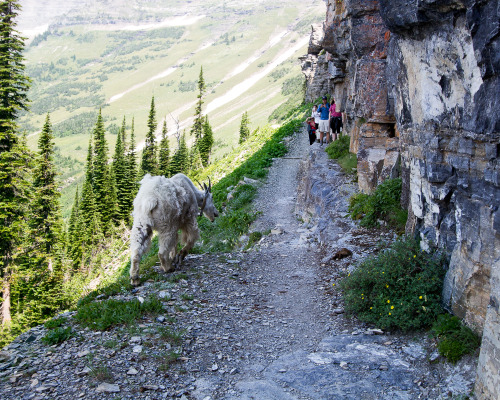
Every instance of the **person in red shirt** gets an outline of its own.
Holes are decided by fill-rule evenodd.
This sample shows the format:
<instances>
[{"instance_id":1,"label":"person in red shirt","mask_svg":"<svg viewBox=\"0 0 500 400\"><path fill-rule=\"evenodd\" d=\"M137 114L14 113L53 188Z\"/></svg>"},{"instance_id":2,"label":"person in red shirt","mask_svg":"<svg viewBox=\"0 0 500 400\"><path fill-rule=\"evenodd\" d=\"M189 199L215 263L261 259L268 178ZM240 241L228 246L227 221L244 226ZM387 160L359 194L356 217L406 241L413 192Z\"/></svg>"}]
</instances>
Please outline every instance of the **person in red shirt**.
<instances>
[{"instance_id":1,"label":"person in red shirt","mask_svg":"<svg viewBox=\"0 0 500 400\"><path fill-rule=\"evenodd\" d=\"M312 145L316 140L316 126L315 121L313 117L311 117L306 120L306 121L308 125L308 129L310 145Z\"/></svg>"}]
</instances>

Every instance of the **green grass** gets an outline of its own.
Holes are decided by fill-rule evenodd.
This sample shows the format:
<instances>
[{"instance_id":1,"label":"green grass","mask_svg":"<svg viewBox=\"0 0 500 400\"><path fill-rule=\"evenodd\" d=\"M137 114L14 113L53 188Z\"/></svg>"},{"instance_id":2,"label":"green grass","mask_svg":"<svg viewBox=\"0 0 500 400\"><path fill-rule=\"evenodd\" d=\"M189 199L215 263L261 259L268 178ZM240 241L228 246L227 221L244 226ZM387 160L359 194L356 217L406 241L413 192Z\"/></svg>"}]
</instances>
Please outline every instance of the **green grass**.
<instances>
[{"instance_id":1,"label":"green grass","mask_svg":"<svg viewBox=\"0 0 500 400\"><path fill-rule=\"evenodd\" d=\"M456 363L464 355L474 352L480 345L481 340L472 330L461 322L460 319L449 314L444 314L439 316L437 320L433 325L432 332L438 340L438 349L439 353L452 363Z\"/></svg>"},{"instance_id":2,"label":"green grass","mask_svg":"<svg viewBox=\"0 0 500 400\"><path fill-rule=\"evenodd\" d=\"M79 307L75 316L76 321L82 325L94 330L104 331L114 326L121 325L130 325L145 315L149 314L153 315L157 315L163 311L163 306L160 300L156 297L150 297L142 303L136 299L129 301L122 301L111 299L98 302L89 303Z\"/></svg>"},{"instance_id":3,"label":"green grass","mask_svg":"<svg viewBox=\"0 0 500 400\"><path fill-rule=\"evenodd\" d=\"M344 156L349 154L350 137L347 135L341 135L338 140L332 142L327 146L325 150L331 159L337 159Z\"/></svg>"},{"instance_id":4,"label":"green grass","mask_svg":"<svg viewBox=\"0 0 500 400\"><path fill-rule=\"evenodd\" d=\"M96 380L100 382L108 382L113 381L113 375L108 367L104 365L99 365L94 367L90 367L90 369L89 376Z\"/></svg>"},{"instance_id":5,"label":"green grass","mask_svg":"<svg viewBox=\"0 0 500 400\"><path fill-rule=\"evenodd\" d=\"M167 327L159 327L158 331L162 340L163 341L171 344L175 346L178 346L182 344L182 340L185 332L186 331L176 332L171 328Z\"/></svg>"},{"instance_id":6,"label":"green grass","mask_svg":"<svg viewBox=\"0 0 500 400\"><path fill-rule=\"evenodd\" d=\"M350 138L349 136L344 134L340 136L338 140L334 141L327 146L325 150L331 159L336 159L338 163L341 167L344 172L349 174L353 174L357 167L357 158L355 154L349 152Z\"/></svg>"},{"instance_id":7,"label":"green grass","mask_svg":"<svg viewBox=\"0 0 500 400\"><path fill-rule=\"evenodd\" d=\"M175 351L167 351L169 352L164 352L156 356L156 359L159 364L158 369L159 370L163 372L165 372L169 370L172 364L173 364L179 359L180 355L180 353Z\"/></svg>"}]
</instances>

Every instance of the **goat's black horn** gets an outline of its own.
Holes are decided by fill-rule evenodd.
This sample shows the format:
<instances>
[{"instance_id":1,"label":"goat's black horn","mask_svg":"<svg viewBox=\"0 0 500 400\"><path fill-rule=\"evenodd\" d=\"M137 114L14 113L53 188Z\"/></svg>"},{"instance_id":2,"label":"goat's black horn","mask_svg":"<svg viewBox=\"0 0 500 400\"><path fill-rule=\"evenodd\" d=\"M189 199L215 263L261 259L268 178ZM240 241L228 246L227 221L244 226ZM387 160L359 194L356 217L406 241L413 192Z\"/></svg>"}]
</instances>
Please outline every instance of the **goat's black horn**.
<instances>
[{"instance_id":1,"label":"goat's black horn","mask_svg":"<svg viewBox=\"0 0 500 400\"><path fill-rule=\"evenodd\" d=\"M203 189L203 185L197 180L195 178L195 180L198 184L200 187L201 188Z\"/></svg>"},{"instance_id":2,"label":"goat's black horn","mask_svg":"<svg viewBox=\"0 0 500 400\"><path fill-rule=\"evenodd\" d=\"M209 178L209 184L208 191L211 192L211 181L209 176L208 180Z\"/></svg>"}]
</instances>

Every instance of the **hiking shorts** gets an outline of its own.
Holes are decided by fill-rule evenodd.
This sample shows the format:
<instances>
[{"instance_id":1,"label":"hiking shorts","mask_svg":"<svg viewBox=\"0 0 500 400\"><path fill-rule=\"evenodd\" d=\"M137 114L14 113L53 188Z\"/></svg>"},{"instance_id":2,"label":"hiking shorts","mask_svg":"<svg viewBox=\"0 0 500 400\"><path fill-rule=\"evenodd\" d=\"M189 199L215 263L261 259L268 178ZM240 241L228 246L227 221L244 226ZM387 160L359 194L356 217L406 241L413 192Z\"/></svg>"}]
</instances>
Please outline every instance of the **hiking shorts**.
<instances>
[{"instance_id":1,"label":"hiking shorts","mask_svg":"<svg viewBox=\"0 0 500 400\"><path fill-rule=\"evenodd\" d=\"M319 131L322 132L329 132L329 121L327 120L320 120L319 127Z\"/></svg>"}]
</instances>

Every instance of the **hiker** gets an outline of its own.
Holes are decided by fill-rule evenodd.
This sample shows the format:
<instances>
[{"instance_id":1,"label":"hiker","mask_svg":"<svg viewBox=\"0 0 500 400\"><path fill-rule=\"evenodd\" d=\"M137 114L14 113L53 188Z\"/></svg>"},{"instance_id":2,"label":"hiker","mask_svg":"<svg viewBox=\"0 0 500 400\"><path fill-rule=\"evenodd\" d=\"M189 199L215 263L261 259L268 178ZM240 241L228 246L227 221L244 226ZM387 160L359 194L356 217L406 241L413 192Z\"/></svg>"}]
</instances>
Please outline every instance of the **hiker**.
<instances>
[{"instance_id":1,"label":"hiker","mask_svg":"<svg viewBox=\"0 0 500 400\"><path fill-rule=\"evenodd\" d=\"M317 105L314 105L312 109L311 117L313 118L315 123L316 140L319 144L319 133L318 129L319 127L320 115L317 110Z\"/></svg>"},{"instance_id":2,"label":"hiker","mask_svg":"<svg viewBox=\"0 0 500 400\"><path fill-rule=\"evenodd\" d=\"M320 145L323 146L323 137L327 136L326 137L326 142L328 145L330 141L329 138L329 110L330 106L327 101L327 97L323 96L322 100L322 104L318 108L318 112L320 115L319 127L320 135Z\"/></svg>"},{"instance_id":3,"label":"hiker","mask_svg":"<svg viewBox=\"0 0 500 400\"><path fill-rule=\"evenodd\" d=\"M330 128L332 132L332 139L334 142L340 135L341 129L343 124L342 123L342 114L340 111L340 107L337 108L337 104L335 103L335 99L332 98L332 100L331 105L329 109L330 117ZM338 133L338 137L337 136Z\"/></svg>"},{"instance_id":4,"label":"hiker","mask_svg":"<svg viewBox=\"0 0 500 400\"><path fill-rule=\"evenodd\" d=\"M309 117L306 121L307 125L307 129L309 136L310 145L312 145L316 140L316 124L313 117Z\"/></svg>"}]
</instances>

